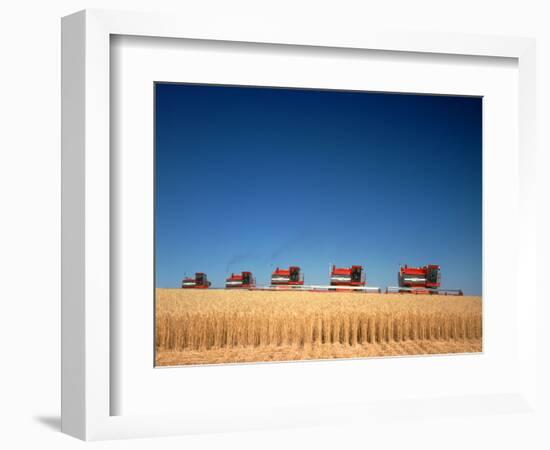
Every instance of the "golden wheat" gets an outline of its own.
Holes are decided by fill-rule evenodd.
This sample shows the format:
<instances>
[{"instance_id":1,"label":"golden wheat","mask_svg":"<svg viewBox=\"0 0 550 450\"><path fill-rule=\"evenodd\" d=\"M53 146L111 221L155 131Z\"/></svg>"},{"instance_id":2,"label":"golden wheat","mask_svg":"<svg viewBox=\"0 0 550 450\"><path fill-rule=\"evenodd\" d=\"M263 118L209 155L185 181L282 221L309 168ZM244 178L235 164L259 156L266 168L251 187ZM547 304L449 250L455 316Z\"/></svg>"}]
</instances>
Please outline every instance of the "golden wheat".
<instances>
[{"instance_id":1,"label":"golden wheat","mask_svg":"<svg viewBox=\"0 0 550 450\"><path fill-rule=\"evenodd\" d=\"M156 289L156 337L157 365L184 364L344 357L377 356L397 354L442 353L481 350L482 325L480 297L453 297L426 295L390 294L386 295L342 292L329 293L295 292Z\"/></svg>"}]
</instances>

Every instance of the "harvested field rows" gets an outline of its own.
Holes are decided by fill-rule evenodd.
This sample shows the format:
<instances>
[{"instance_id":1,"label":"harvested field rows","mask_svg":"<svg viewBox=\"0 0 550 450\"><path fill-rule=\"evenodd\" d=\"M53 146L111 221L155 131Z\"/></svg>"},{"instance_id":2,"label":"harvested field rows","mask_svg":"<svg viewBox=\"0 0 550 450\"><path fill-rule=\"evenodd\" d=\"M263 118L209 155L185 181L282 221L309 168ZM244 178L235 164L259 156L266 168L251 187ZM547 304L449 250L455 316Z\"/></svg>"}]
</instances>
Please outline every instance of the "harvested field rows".
<instances>
[{"instance_id":1,"label":"harvested field rows","mask_svg":"<svg viewBox=\"0 0 550 450\"><path fill-rule=\"evenodd\" d=\"M441 353L481 352L482 323L481 318L481 299L477 297L455 297L400 294L388 295L342 292L330 293L157 289L156 310L156 361L158 365L169 365L240 362L343 358Z\"/></svg>"}]
</instances>

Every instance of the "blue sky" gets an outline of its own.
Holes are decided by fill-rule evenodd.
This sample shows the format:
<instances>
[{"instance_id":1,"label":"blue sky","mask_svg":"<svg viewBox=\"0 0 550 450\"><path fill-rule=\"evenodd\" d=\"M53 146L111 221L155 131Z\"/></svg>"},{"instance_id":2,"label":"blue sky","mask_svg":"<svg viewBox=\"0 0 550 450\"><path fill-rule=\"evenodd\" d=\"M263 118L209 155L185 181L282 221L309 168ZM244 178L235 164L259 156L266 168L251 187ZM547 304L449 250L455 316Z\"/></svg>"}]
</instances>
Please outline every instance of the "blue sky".
<instances>
[{"instance_id":1,"label":"blue sky","mask_svg":"<svg viewBox=\"0 0 550 450\"><path fill-rule=\"evenodd\" d=\"M395 286L399 264L441 264L442 287L463 289L466 294L481 294L482 260L482 104L481 98L176 84L156 84L156 287L179 287L182 276L205 271L215 287L221 287L230 272L253 271L258 284L268 284L271 271L277 266L301 265L307 284L328 284L329 263L345 266L360 264L366 267L367 283L374 286Z\"/></svg>"}]
</instances>

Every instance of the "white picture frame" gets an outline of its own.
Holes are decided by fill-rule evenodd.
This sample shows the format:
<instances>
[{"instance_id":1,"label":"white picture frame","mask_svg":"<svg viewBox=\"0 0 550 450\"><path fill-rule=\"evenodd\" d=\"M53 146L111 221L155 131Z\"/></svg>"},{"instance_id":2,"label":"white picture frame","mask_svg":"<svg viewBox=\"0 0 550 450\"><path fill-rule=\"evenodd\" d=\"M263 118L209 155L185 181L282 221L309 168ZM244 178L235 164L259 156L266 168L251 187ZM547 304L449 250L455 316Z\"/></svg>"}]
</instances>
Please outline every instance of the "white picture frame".
<instances>
[{"instance_id":1,"label":"white picture frame","mask_svg":"<svg viewBox=\"0 0 550 450\"><path fill-rule=\"evenodd\" d=\"M115 333L110 303L112 284L110 267L111 249L111 184L115 176L110 169L110 104L110 43L112 35L194 39L194 40L294 45L303 48L363 49L383 51L512 58L518 60L519 94L518 228L510 244L517 259L517 279L527 278L527 271L535 271L536 250L534 189L535 155L535 43L533 39L436 33L401 33L373 30L357 34L339 29L337 33L328 31L318 34L304 28L283 30L257 23L235 28L229 23L204 24L194 22L192 18L153 14L87 10L65 17L62 23L62 107L62 173L62 431L85 440L254 429L342 422L371 418L376 415L373 405L364 402L333 404L329 412L314 404L305 404L300 407L276 407L270 412L266 409L237 413L230 421L209 413L131 414L113 415L112 395L118 387L113 381L110 368L114 357L111 338ZM527 349L536 348L536 285L523 286L517 317L519 372L515 390L490 395L410 401L408 408L413 413L426 407L426 402L435 402L442 412L454 410L463 415L489 414L501 411L503 404L517 413L536 409L536 352ZM388 411L391 405L377 399L377 409ZM221 404L220 410L231 410L232 406Z\"/></svg>"}]
</instances>

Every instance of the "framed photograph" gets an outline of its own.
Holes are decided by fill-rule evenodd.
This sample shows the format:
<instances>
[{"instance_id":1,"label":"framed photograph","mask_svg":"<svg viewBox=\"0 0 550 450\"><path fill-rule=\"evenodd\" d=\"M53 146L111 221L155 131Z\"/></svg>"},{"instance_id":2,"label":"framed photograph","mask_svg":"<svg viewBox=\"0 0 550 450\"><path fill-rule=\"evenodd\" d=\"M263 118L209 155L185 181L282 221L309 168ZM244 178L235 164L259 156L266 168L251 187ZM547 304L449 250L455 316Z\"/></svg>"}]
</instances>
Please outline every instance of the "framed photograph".
<instances>
[{"instance_id":1,"label":"framed photograph","mask_svg":"<svg viewBox=\"0 0 550 450\"><path fill-rule=\"evenodd\" d=\"M482 351L482 97L409 94L271 87L159 83L155 85L155 313L156 365L163 366L475 352ZM431 264L397 265L397 261L427 258ZM343 267L329 261L352 262ZM442 277L441 265L451 272Z\"/></svg>"},{"instance_id":2,"label":"framed photograph","mask_svg":"<svg viewBox=\"0 0 550 450\"><path fill-rule=\"evenodd\" d=\"M536 344L536 285L521 283L534 271L536 243L532 191L534 163L534 43L531 39L442 34L403 34L372 30L359 36L342 30L317 34L303 29L283 31L263 25L212 27L186 19L153 14L85 11L63 18L63 180L62 431L85 440L346 423L385 417L387 421L401 417L388 412L396 402L406 402L412 416L437 403L436 411L467 416L498 413L503 407L518 414L533 409L536 395L536 354L527 350ZM407 372L407 383L397 382Z\"/></svg>"}]
</instances>

